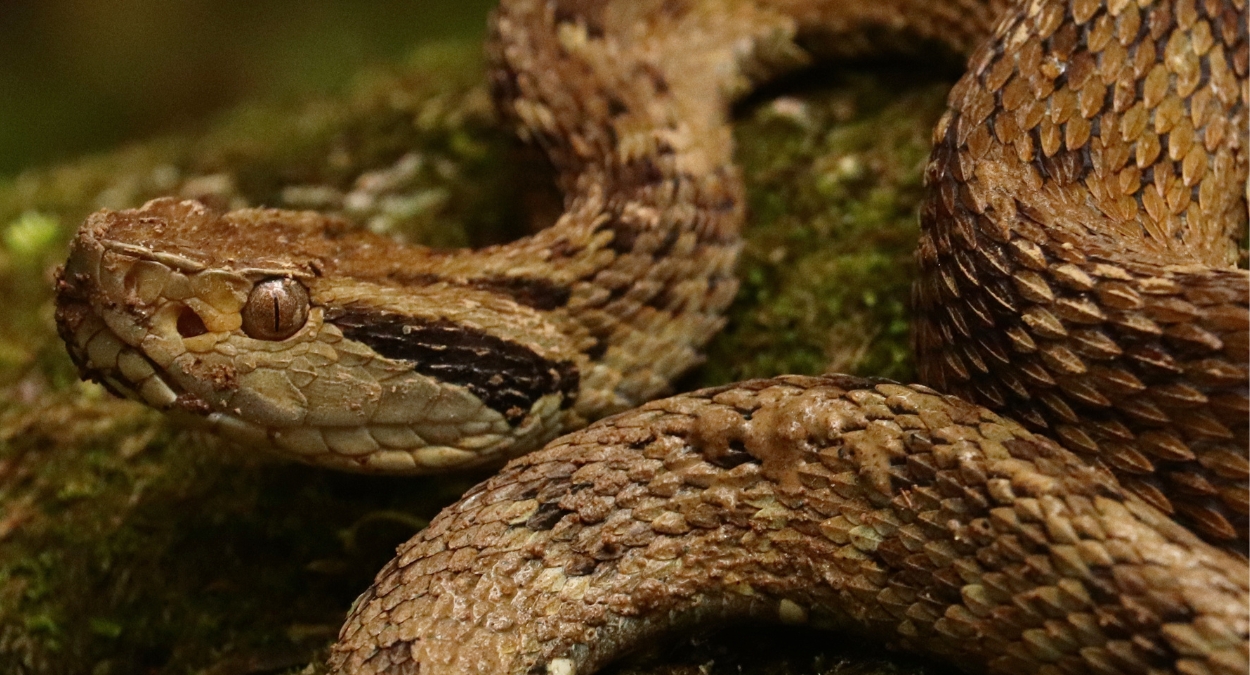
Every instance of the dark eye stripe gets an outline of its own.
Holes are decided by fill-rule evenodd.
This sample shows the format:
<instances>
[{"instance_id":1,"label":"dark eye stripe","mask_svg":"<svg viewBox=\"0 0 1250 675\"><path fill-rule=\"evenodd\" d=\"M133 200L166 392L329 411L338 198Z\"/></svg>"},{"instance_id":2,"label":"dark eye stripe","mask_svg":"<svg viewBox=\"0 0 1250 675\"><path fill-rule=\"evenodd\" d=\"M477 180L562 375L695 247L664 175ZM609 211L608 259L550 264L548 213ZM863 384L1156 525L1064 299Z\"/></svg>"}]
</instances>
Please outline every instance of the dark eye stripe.
<instances>
[{"instance_id":1,"label":"dark eye stripe","mask_svg":"<svg viewBox=\"0 0 1250 675\"><path fill-rule=\"evenodd\" d=\"M365 344L384 357L411 363L415 372L466 387L489 407L500 412L511 425L523 420L533 404L545 395L563 393L562 407L568 408L575 398L579 384L579 372L573 361L552 361L519 344L448 321L428 322L390 313L374 312L354 308L337 313L329 319L348 338Z\"/></svg>"}]
</instances>

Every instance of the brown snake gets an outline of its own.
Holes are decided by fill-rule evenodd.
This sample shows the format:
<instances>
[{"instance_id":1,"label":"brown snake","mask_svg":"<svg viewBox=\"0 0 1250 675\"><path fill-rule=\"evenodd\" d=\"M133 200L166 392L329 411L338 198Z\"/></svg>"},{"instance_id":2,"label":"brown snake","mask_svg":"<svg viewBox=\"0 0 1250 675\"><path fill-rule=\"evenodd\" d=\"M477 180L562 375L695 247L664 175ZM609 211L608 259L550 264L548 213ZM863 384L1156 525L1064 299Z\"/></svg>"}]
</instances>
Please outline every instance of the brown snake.
<instances>
[{"instance_id":1,"label":"brown snake","mask_svg":"<svg viewBox=\"0 0 1250 675\"><path fill-rule=\"evenodd\" d=\"M746 382L655 402L580 430L512 463L441 514L402 549L355 606L331 660L337 673L586 673L659 633L700 622L761 618L859 630L948 659L973 672L1244 673L1250 665L1247 541L1247 365L1250 288L1234 242L1247 223L1247 32L1245 0L1021 0L1018 4L919 0L505 0L493 19L493 82L501 107L556 165L567 208L556 226L507 246L446 253L401 246L318 215L264 210L215 213L196 203L159 200L135 211L96 213L81 229L59 283L58 326L83 374L154 406L197 414L225 436L342 469L412 473L503 461L581 424L654 398L695 361L737 287L732 275L743 208L727 122L728 104L759 82L806 63L811 53L852 54L923 38L972 55L934 135L915 295L917 355L928 389L835 376Z\"/></svg>"}]
</instances>

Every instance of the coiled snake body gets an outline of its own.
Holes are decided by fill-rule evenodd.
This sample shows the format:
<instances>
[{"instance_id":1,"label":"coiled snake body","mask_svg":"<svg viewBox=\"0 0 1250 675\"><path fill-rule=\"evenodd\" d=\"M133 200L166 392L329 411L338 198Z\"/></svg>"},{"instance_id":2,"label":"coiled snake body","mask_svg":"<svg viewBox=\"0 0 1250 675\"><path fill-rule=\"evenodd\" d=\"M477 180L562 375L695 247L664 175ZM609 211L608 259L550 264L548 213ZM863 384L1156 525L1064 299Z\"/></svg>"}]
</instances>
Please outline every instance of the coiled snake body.
<instances>
[{"instance_id":1,"label":"coiled snake body","mask_svg":"<svg viewBox=\"0 0 1250 675\"><path fill-rule=\"evenodd\" d=\"M654 398L695 361L732 296L742 202L726 118L729 102L763 80L806 63L812 53L851 54L920 37L972 55L934 137L918 262L916 351L928 389L835 376L747 382L658 401L592 425L517 460L444 512L402 549L353 608L331 662L346 673L588 672L656 633L701 621L764 618L856 629L951 659L971 671L1244 673L1248 667L1247 462L1248 275L1233 266L1247 218L1247 36L1245 0L1026 0L1008 3L820 0L505 0L493 19L493 83L502 108L556 165L567 208L555 227L507 246L445 253L398 245L317 215L264 210L215 213L196 203L157 200L136 211L96 213L81 229L59 282L58 325L78 365L115 392L199 416L226 436L341 469L413 473L504 461L581 424Z\"/></svg>"}]
</instances>

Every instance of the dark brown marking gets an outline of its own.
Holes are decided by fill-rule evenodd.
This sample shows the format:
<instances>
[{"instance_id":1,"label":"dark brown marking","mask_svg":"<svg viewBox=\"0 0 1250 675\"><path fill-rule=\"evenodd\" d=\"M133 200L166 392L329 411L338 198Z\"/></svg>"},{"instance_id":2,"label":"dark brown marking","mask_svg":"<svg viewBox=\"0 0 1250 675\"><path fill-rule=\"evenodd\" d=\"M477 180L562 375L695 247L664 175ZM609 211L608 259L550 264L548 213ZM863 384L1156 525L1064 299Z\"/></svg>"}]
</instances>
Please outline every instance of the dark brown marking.
<instances>
[{"instance_id":1,"label":"dark brown marking","mask_svg":"<svg viewBox=\"0 0 1250 675\"><path fill-rule=\"evenodd\" d=\"M554 17L557 24L565 23L580 24L584 25L589 37L597 39L604 37L604 10L603 3L593 0L557 0L554 4Z\"/></svg>"},{"instance_id":2,"label":"dark brown marking","mask_svg":"<svg viewBox=\"0 0 1250 675\"><path fill-rule=\"evenodd\" d=\"M571 407L579 386L579 371L572 361L549 361L526 347L482 331L447 321L424 321L399 315L349 307L329 318L330 322L339 327L348 338L365 344L384 357L411 363L415 372L466 387L489 407L501 413L512 425L524 419L535 402L547 394L563 394L562 407Z\"/></svg>"},{"instance_id":3,"label":"dark brown marking","mask_svg":"<svg viewBox=\"0 0 1250 675\"><path fill-rule=\"evenodd\" d=\"M628 112L629 108L618 96L608 93L606 95L609 115L614 118L622 115Z\"/></svg>"},{"instance_id":4,"label":"dark brown marking","mask_svg":"<svg viewBox=\"0 0 1250 675\"><path fill-rule=\"evenodd\" d=\"M723 469L732 469L744 463L750 463L761 464L760 459L752 455L741 439L731 439L727 446L722 448L714 447L705 448L703 454L706 461L713 465Z\"/></svg>"},{"instance_id":5,"label":"dark brown marking","mask_svg":"<svg viewBox=\"0 0 1250 675\"><path fill-rule=\"evenodd\" d=\"M401 270L388 275L391 279L410 286L431 286L435 284L449 284L476 290L482 290L508 296L518 304L538 310L554 310L567 304L571 290L548 279L540 279L530 276L491 276L478 279L455 279L435 274L408 274Z\"/></svg>"},{"instance_id":6,"label":"dark brown marking","mask_svg":"<svg viewBox=\"0 0 1250 675\"><path fill-rule=\"evenodd\" d=\"M549 502L540 505L533 515L526 521L525 526L530 529L536 531L544 531L552 529L563 517L572 511L561 508L557 502Z\"/></svg>"},{"instance_id":7,"label":"dark brown marking","mask_svg":"<svg viewBox=\"0 0 1250 675\"><path fill-rule=\"evenodd\" d=\"M440 283L490 292L508 296L521 305L540 310L552 310L565 306L571 294L572 290L547 279L528 277L496 276L468 279L454 279L431 273L411 273L401 270L388 274L388 278L407 285L417 287L434 285Z\"/></svg>"},{"instance_id":8,"label":"dark brown marking","mask_svg":"<svg viewBox=\"0 0 1250 675\"><path fill-rule=\"evenodd\" d=\"M600 228L612 231L614 237L608 246L620 256L632 252L635 247L636 241L640 233L638 227L620 220L613 219L604 223Z\"/></svg>"},{"instance_id":9,"label":"dark brown marking","mask_svg":"<svg viewBox=\"0 0 1250 675\"><path fill-rule=\"evenodd\" d=\"M546 279L523 277L491 277L471 280L466 284L472 288L493 292L509 296L519 304L536 309L547 311L565 306L571 294L571 289Z\"/></svg>"},{"instance_id":10,"label":"dark brown marking","mask_svg":"<svg viewBox=\"0 0 1250 675\"><path fill-rule=\"evenodd\" d=\"M653 65L648 63L641 63L635 66L635 75L648 79L652 82L653 89L657 95L664 96L670 93L671 88L669 83L663 72Z\"/></svg>"},{"instance_id":11,"label":"dark brown marking","mask_svg":"<svg viewBox=\"0 0 1250 675\"><path fill-rule=\"evenodd\" d=\"M610 343L606 335L595 335L596 342L585 352L589 360L596 361L605 355Z\"/></svg>"}]
</instances>

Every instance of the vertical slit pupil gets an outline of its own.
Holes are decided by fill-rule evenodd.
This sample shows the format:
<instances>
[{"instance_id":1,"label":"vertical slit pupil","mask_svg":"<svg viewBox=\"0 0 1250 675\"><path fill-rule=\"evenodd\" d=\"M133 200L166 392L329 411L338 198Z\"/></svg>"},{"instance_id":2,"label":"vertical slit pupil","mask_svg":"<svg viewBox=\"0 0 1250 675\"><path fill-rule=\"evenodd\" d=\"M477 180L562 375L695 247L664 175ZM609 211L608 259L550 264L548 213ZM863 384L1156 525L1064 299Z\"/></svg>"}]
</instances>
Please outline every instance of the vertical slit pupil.
<instances>
[{"instance_id":1,"label":"vertical slit pupil","mask_svg":"<svg viewBox=\"0 0 1250 675\"><path fill-rule=\"evenodd\" d=\"M289 278L275 278L262 281L254 286L242 310L242 331L251 338L273 341L284 340L299 331L306 323L310 308L310 300L307 290L299 281Z\"/></svg>"}]
</instances>

